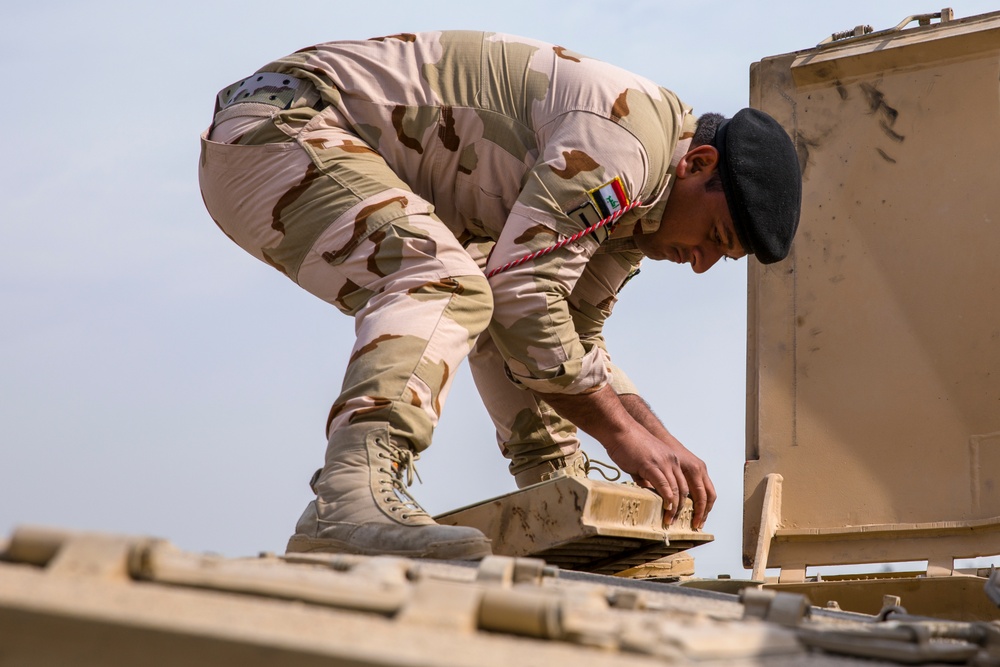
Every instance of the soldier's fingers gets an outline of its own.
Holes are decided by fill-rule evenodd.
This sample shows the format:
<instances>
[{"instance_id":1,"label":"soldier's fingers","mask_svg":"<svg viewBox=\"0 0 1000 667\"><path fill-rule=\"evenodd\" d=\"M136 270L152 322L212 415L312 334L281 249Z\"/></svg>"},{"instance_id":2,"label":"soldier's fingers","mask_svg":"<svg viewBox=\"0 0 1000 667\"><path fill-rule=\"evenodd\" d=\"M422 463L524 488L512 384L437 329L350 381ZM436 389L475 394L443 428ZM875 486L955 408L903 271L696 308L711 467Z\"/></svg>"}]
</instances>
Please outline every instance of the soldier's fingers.
<instances>
[{"instance_id":1,"label":"soldier's fingers","mask_svg":"<svg viewBox=\"0 0 1000 667\"><path fill-rule=\"evenodd\" d=\"M679 498L682 499L689 496L691 492L691 488L688 483L683 474L677 474Z\"/></svg>"},{"instance_id":2,"label":"soldier's fingers","mask_svg":"<svg viewBox=\"0 0 1000 667\"><path fill-rule=\"evenodd\" d=\"M651 490L655 490L652 484L640 475L636 474L630 474L635 484L643 488L647 488Z\"/></svg>"},{"instance_id":3,"label":"soldier's fingers","mask_svg":"<svg viewBox=\"0 0 1000 667\"><path fill-rule=\"evenodd\" d=\"M706 504L703 517L698 527L699 531L704 525L705 520L713 508L717 498L717 494L713 484L710 479L706 477L706 483L705 487L706 495Z\"/></svg>"},{"instance_id":4,"label":"soldier's fingers","mask_svg":"<svg viewBox=\"0 0 1000 667\"><path fill-rule=\"evenodd\" d=\"M677 500L674 507L671 519L671 524L675 521L681 509L684 499L689 496L689 485L685 476L679 466L675 465L673 471L673 477L676 483Z\"/></svg>"},{"instance_id":5,"label":"soldier's fingers","mask_svg":"<svg viewBox=\"0 0 1000 667\"><path fill-rule=\"evenodd\" d=\"M675 487L673 491L676 498L672 503L672 510L670 516L669 523L672 524L676 521L678 517L683 504L683 499L685 496L680 493Z\"/></svg>"},{"instance_id":6,"label":"soldier's fingers","mask_svg":"<svg viewBox=\"0 0 1000 667\"><path fill-rule=\"evenodd\" d=\"M665 510L669 506L671 511L676 499L671 497L672 485L670 481L658 471L654 470L650 477L642 477L646 487L656 492L663 500Z\"/></svg>"},{"instance_id":7,"label":"soldier's fingers","mask_svg":"<svg viewBox=\"0 0 1000 667\"><path fill-rule=\"evenodd\" d=\"M680 506L680 500L681 498L676 481L669 475L661 475L658 480L654 481L655 490L663 499L665 512L669 518L668 523L672 523L675 519Z\"/></svg>"},{"instance_id":8,"label":"soldier's fingers","mask_svg":"<svg viewBox=\"0 0 1000 667\"><path fill-rule=\"evenodd\" d=\"M691 495L693 504L692 528L696 529L700 529L704 523L708 510L708 496L707 491L704 486L698 485L693 488Z\"/></svg>"}]
</instances>

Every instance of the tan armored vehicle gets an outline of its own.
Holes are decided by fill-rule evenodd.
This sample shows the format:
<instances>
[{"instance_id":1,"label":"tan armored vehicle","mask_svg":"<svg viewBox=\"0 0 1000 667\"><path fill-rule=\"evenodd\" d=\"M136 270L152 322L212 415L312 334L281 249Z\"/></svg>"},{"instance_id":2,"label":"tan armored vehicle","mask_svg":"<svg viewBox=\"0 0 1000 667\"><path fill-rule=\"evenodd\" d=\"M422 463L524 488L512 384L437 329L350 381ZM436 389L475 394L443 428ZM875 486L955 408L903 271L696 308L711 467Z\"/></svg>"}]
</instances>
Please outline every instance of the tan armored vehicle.
<instances>
[{"instance_id":1,"label":"tan armored vehicle","mask_svg":"<svg viewBox=\"0 0 1000 667\"><path fill-rule=\"evenodd\" d=\"M751 69L751 104L775 116L794 137L804 171L803 218L789 260L769 267L750 262L747 461L745 469L744 561L760 579L765 567L780 568L781 589L807 593L815 603L837 598L842 607L876 613L883 593L901 594L910 610L950 618L996 616L996 607L983 599L981 573L956 570L955 560L1000 554L1000 261L1000 13L955 20L947 9L939 15L912 17L894 29L872 32L863 27L811 50L763 60ZM808 566L898 562L927 561L922 571L908 575L854 577L844 581L807 581ZM906 30L912 18L922 25Z\"/></svg>"},{"instance_id":2,"label":"tan armored vehicle","mask_svg":"<svg viewBox=\"0 0 1000 667\"><path fill-rule=\"evenodd\" d=\"M802 595L747 588L738 596L559 570L539 560L492 556L479 563L458 564L379 557L306 554L239 559L185 553L160 540L24 528L15 531L4 553L8 562L0 566L0 665L137 665L382 665L652 665L656 664L797 665L873 665L897 662L1000 664L1000 627L995 623L955 623L910 617L890 600L878 618L812 607ZM991 592L1000 594L1000 578L994 577ZM855 657L879 659L861 663Z\"/></svg>"},{"instance_id":3,"label":"tan armored vehicle","mask_svg":"<svg viewBox=\"0 0 1000 667\"><path fill-rule=\"evenodd\" d=\"M664 528L659 497L633 486L565 475L437 518L444 523L475 525L491 537L496 555L476 564L330 555L274 555L237 559L181 552L164 540L23 527L0 544L0 665L651 665L655 664L798 665L957 664L1000 665L1000 572L957 560L1000 554L1000 107L1000 13L957 19L947 9L877 31L864 27L831 36L815 48L762 60L751 67L751 104L778 118L796 142L805 179L801 228L788 260L768 267L749 261L748 413L743 560L753 569L750 580L698 580L690 550L713 537L690 528L690 514ZM854 564L870 574L816 576L809 567ZM919 563L917 571L892 571L898 562Z\"/></svg>"}]
</instances>

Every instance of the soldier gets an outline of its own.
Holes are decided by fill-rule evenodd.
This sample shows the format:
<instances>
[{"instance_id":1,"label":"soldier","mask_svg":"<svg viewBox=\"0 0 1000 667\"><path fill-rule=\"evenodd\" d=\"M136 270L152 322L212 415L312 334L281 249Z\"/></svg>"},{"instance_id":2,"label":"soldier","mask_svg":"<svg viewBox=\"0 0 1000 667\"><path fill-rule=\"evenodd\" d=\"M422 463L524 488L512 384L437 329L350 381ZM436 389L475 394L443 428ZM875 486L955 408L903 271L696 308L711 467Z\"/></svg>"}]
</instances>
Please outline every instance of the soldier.
<instances>
[{"instance_id":1,"label":"soldier","mask_svg":"<svg viewBox=\"0 0 1000 667\"><path fill-rule=\"evenodd\" d=\"M694 498L694 527L701 528L717 496L704 464L669 433L609 356L601 330L623 284L636 273L642 256L690 264L695 273L706 271L722 257L738 258L752 252L764 264L785 258L797 224L801 187L797 157L788 135L768 115L745 108L728 121L714 113L697 118L673 93L638 76L559 47L509 35L472 32L437 32L315 45L280 59L219 92L213 124L203 136L199 175L205 205L217 224L238 245L356 320L356 339L340 395L330 411L325 465L311 480L316 497L306 508L288 544L288 551L327 551L439 558L477 558L490 553L489 541L476 529L437 525L407 492L417 455L428 446L457 366L466 356L520 488L555 470L585 475L576 427L593 435L622 469L661 495L672 518L686 494Z\"/></svg>"}]
</instances>

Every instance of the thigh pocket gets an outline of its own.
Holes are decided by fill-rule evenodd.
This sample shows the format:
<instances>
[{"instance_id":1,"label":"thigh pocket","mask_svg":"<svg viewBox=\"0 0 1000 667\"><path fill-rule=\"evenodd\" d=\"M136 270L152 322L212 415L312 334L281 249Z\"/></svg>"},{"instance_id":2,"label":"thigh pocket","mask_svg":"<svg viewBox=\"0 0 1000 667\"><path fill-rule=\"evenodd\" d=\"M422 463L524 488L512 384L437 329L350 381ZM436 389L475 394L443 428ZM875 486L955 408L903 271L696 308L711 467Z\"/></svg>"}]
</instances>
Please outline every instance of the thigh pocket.
<instances>
[{"instance_id":1,"label":"thigh pocket","mask_svg":"<svg viewBox=\"0 0 1000 667\"><path fill-rule=\"evenodd\" d=\"M407 224L397 205L380 208L383 217L391 215L387 209L395 210L395 221L385 222L369 231L370 220L354 227L361 232L343 243L345 224L333 225L318 239L302 264L297 276L297 282L304 288L348 314L354 314L391 281L403 279L408 275L424 273L431 262L436 268L439 264L436 258L437 244L428 234ZM356 221L362 218L360 214L350 217Z\"/></svg>"}]
</instances>

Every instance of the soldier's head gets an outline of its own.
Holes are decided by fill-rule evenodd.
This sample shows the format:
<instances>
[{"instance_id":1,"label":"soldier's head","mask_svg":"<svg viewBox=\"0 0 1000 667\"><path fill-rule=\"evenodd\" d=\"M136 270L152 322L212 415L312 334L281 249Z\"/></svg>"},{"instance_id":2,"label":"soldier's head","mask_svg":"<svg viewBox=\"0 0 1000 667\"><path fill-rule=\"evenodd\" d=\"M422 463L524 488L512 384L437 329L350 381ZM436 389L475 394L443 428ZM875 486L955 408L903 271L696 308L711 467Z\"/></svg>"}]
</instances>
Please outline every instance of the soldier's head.
<instances>
[{"instance_id":1,"label":"soldier's head","mask_svg":"<svg viewBox=\"0 0 1000 667\"><path fill-rule=\"evenodd\" d=\"M794 146L784 129L767 114L753 109L743 109L730 120L716 113L701 116L689 149L677 165L675 182L658 229L646 235L637 224L635 238L638 246L650 259L666 259L680 263L689 263L696 274L706 271L722 257L737 258L753 253L763 264L776 262L786 257L798 223L801 198L801 176Z\"/></svg>"}]
</instances>

